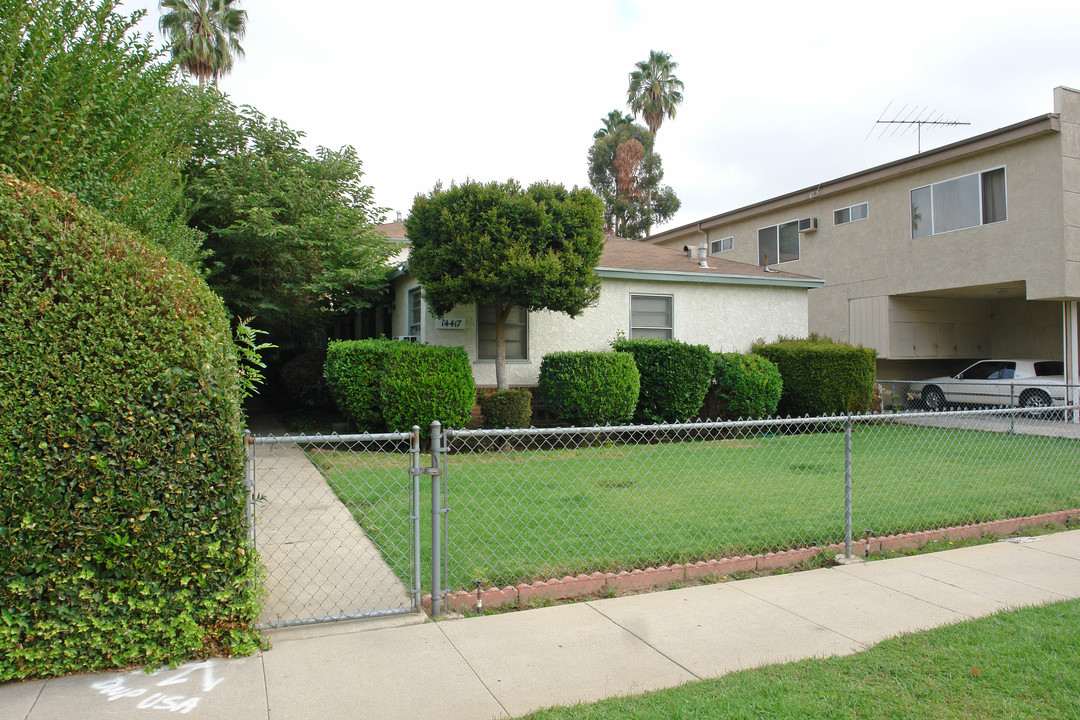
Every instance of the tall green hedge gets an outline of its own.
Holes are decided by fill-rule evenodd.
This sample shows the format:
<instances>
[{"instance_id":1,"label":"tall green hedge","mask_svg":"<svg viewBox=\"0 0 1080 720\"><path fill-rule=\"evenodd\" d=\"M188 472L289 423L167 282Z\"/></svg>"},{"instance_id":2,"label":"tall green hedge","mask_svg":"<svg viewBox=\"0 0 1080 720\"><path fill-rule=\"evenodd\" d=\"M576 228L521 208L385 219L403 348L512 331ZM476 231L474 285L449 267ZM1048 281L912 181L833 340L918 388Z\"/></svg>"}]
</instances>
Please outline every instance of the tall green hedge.
<instances>
[{"instance_id":1,"label":"tall green hedge","mask_svg":"<svg viewBox=\"0 0 1080 720\"><path fill-rule=\"evenodd\" d=\"M782 339L774 343L755 346L753 351L776 364L783 379L783 390L778 408L778 414L791 417L829 415L866 411L871 407L874 389L876 350L838 343L816 334L804 339Z\"/></svg>"},{"instance_id":2,"label":"tall green hedge","mask_svg":"<svg viewBox=\"0 0 1080 720\"><path fill-rule=\"evenodd\" d=\"M714 355L713 383L719 417L726 420L753 419L771 416L776 412L782 393L783 381L779 370L773 362L757 354L719 353Z\"/></svg>"},{"instance_id":3,"label":"tall green hedge","mask_svg":"<svg viewBox=\"0 0 1080 720\"><path fill-rule=\"evenodd\" d=\"M638 423L666 423L690 420L698 415L711 382L713 366L713 354L707 345L692 345L676 340L661 340L653 338L619 339L613 343L614 351L632 354L640 374L641 389L633 420Z\"/></svg>"},{"instance_id":4,"label":"tall green hedge","mask_svg":"<svg viewBox=\"0 0 1080 720\"><path fill-rule=\"evenodd\" d=\"M388 353L395 341L383 339L360 340L331 342L327 350L324 371L324 376L337 405L355 428L363 432L377 432L385 429L381 403L379 383L383 375Z\"/></svg>"},{"instance_id":5,"label":"tall green hedge","mask_svg":"<svg viewBox=\"0 0 1080 720\"><path fill-rule=\"evenodd\" d=\"M638 400L641 382L639 373L632 356L627 353L578 351L549 353L542 358L538 385L548 407L560 419L581 426L615 425L627 422L631 419Z\"/></svg>"},{"instance_id":6,"label":"tall green hedge","mask_svg":"<svg viewBox=\"0 0 1080 720\"><path fill-rule=\"evenodd\" d=\"M470 419L476 396L475 384L467 354L463 347L432 346L405 342L392 342L386 353L386 363L379 384L380 398L385 424L390 431L409 431L415 425L420 427L422 434L426 434L432 422L438 420L444 428L462 428Z\"/></svg>"},{"instance_id":7,"label":"tall green hedge","mask_svg":"<svg viewBox=\"0 0 1080 720\"><path fill-rule=\"evenodd\" d=\"M0 374L0 680L182 661L194 655L251 651L257 647L257 564L247 539L242 436L237 365L224 306L199 277L138 234L108 222L68 197L0 175Z\"/></svg>"}]
</instances>

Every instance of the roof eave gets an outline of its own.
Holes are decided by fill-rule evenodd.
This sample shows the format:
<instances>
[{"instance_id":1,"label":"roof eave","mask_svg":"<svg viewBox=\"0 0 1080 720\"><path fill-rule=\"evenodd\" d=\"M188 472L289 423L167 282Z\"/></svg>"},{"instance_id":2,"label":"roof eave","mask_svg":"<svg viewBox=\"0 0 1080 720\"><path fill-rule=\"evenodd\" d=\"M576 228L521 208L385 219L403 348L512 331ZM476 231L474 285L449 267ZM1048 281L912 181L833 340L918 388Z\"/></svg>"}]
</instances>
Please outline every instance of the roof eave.
<instances>
[{"instance_id":1,"label":"roof eave","mask_svg":"<svg viewBox=\"0 0 1080 720\"><path fill-rule=\"evenodd\" d=\"M691 282L738 285L774 286L802 288L817 288L824 286L824 280L815 278L780 275L772 277L718 273L713 274L696 272L597 267L597 274L602 278L633 280L676 282Z\"/></svg>"}]
</instances>

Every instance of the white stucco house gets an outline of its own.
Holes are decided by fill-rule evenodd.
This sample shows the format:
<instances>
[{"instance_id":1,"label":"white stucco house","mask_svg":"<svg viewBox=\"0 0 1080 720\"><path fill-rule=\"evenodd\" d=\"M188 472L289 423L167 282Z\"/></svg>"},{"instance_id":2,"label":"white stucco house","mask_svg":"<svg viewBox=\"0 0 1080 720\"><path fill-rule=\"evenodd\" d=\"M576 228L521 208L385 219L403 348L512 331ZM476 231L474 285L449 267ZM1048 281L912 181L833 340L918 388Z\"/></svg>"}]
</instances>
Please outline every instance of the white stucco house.
<instances>
[{"instance_id":1,"label":"white stucco house","mask_svg":"<svg viewBox=\"0 0 1080 720\"><path fill-rule=\"evenodd\" d=\"M822 286L823 280L710 256L699 257L699 249L684 250L645 244L618 238L608 238L597 271L602 281L599 301L575 318L556 312L512 312L507 324L507 376L511 386L536 386L540 365L545 353L570 350L606 350L619 333L629 337L671 338L694 344L706 344L715 351L746 351L755 340L806 335L808 326L807 291ZM393 276L390 306L378 314L375 333L440 345L461 345L467 350L478 387L495 386L494 314L491 306L461 305L440 319L430 315L418 282L409 271L405 255ZM404 240L402 223L393 223L380 227L391 240Z\"/></svg>"}]
</instances>

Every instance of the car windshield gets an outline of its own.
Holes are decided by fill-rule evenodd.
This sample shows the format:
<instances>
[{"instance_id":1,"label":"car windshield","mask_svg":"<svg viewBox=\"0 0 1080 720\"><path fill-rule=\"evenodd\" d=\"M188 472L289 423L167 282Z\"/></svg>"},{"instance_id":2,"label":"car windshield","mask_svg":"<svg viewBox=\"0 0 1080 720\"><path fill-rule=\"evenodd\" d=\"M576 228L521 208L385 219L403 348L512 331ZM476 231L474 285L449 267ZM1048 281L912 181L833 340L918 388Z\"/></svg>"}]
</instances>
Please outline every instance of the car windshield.
<instances>
[{"instance_id":1,"label":"car windshield","mask_svg":"<svg viewBox=\"0 0 1080 720\"><path fill-rule=\"evenodd\" d=\"M1034 368L1036 376L1064 375L1064 363L1060 361L1043 361L1034 363Z\"/></svg>"},{"instance_id":2,"label":"car windshield","mask_svg":"<svg viewBox=\"0 0 1080 720\"><path fill-rule=\"evenodd\" d=\"M977 363L962 372L958 377L964 380L1005 379L1014 377L1015 367L1015 363L1011 362L993 361L986 361Z\"/></svg>"}]
</instances>

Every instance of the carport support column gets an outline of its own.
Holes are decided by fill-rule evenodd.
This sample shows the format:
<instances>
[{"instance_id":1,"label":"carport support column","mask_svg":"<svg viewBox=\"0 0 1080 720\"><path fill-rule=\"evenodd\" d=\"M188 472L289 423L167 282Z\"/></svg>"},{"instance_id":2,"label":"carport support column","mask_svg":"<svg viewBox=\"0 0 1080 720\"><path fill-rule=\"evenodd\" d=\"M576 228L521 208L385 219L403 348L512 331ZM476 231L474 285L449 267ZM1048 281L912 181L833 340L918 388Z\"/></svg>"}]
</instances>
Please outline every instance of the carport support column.
<instances>
[{"instance_id":1,"label":"carport support column","mask_svg":"<svg viewBox=\"0 0 1080 720\"><path fill-rule=\"evenodd\" d=\"M430 500L431 506L431 614L433 618L441 617L442 581L441 575L442 559L441 536L442 497L441 482L441 469L440 462L442 439L440 421L433 421L430 427L431 449L431 496Z\"/></svg>"},{"instance_id":2,"label":"carport support column","mask_svg":"<svg viewBox=\"0 0 1080 720\"><path fill-rule=\"evenodd\" d=\"M1064 301L1064 330L1063 334L1064 344L1065 378L1067 386L1067 404L1076 405L1080 400L1080 344L1077 339L1080 335L1080 301ZM1080 423L1080 411L1071 411L1068 418L1075 423Z\"/></svg>"}]
</instances>

